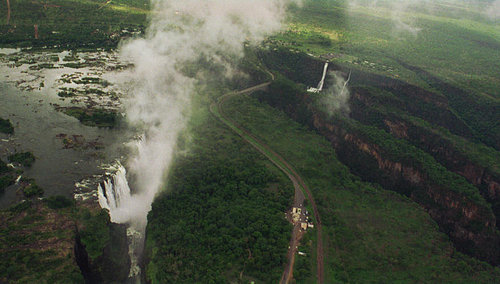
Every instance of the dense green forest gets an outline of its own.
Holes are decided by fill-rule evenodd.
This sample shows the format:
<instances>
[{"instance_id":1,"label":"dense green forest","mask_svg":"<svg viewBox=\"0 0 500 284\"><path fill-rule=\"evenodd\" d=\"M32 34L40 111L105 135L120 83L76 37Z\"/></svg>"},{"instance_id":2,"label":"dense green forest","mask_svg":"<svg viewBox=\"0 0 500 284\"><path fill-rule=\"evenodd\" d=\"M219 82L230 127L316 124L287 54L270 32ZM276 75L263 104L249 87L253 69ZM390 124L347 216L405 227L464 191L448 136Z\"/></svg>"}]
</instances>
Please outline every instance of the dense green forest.
<instances>
[{"instance_id":1,"label":"dense green forest","mask_svg":"<svg viewBox=\"0 0 500 284\"><path fill-rule=\"evenodd\" d=\"M254 280L259 282L272 283L279 281L284 263L291 229L284 217L284 212L291 206L293 188L289 181L266 160L219 123L213 117L206 117L194 127L194 136L188 153L179 156L174 164L166 190L153 204L153 208L148 217L147 247L150 261L147 267L147 277L155 283L191 283L195 282L214 283L222 283L239 280Z\"/></svg>"}]
</instances>

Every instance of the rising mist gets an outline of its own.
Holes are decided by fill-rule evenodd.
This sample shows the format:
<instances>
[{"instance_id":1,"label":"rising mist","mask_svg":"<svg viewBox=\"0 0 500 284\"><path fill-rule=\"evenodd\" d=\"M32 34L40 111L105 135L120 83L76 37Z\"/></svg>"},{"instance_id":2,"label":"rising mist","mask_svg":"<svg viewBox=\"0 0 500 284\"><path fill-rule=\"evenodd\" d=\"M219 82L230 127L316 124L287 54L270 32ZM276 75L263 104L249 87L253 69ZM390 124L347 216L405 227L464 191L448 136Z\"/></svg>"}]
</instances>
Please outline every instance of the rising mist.
<instances>
[{"instance_id":1,"label":"rising mist","mask_svg":"<svg viewBox=\"0 0 500 284\"><path fill-rule=\"evenodd\" d=\"M144 229L147 216L154 198L164 185L164 180L175 152L178 135L185 126L189 116L191 99L195 86L199 86L200 80L196 74L187 75L183 68L186 64L201 60L222 66L227 77L231 74L230 64L243 56L244 43L254 44L260 42L266 36L281 29L286 9L287 0L256 0L252 1L224 0L205 1L201 0L167 1L153 0L150 23L144 38L134 39L122 44L120 49L121 59L132 63L134 67L122 75L128 87L128 96L125 102L127 120L132 127L140 129L144 133L141 138L130 143L130 156L127 162L128 173L133 181L132 195L115 219L123 223L131 223L135 228Z\"/></svg>"},{"instance_id":2,"label":"rising mist","mask_svg":"<svg viewBox=\"0 0 500 284\"><path fill-rule=\"evenodd\" d=\"M350 79L350 72L346 79L340 71L329 72L329 77L330 86L320 95L322 96L320 100L321 106L326 113L331 116L336 113L348 114L350 111L349 105L350 93L349 86L348 86Z\"/></svg>"}]
</instances>

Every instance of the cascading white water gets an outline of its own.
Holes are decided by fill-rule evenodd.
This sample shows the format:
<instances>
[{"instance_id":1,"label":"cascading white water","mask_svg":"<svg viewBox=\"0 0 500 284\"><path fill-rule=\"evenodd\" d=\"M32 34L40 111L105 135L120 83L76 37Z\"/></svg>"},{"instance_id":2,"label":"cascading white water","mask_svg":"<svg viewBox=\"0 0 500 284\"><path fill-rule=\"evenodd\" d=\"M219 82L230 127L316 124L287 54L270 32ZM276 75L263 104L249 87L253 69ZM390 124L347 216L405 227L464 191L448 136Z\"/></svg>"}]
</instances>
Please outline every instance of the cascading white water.
<instances>
[{"instance_id":1,"label":"cascading white water","mask_svg":"<svg viewBox=\"0 0 500 284\"><path fill-rule=\"evenodd\" d=\"M313 93L318 93L323 90L324 83L328 69L329 62L326 62L325 63L322 76L320 81L319 82L317 86L317 88L310 87L307 91Z\"/></svg>"},{"instance_id":2,"label":"cascading white water","mask_svg":"<svg viewBox=\"0 0 500 284\"><path fill-rule=\"evenodd\" d=\"M131 191L126 176L126 168L118 162L110 169L115 172L111 174L113 175L103 182L98 187L98 198L101 208L108 209L110 216L112 222L121 223L128 221L128 216L125 211L127 210L124 205L130 203L131 197Z\"/></svg>"},{"instance_id":3,"label":"cascading white water","mask_svg":"<svg viewBox=\"0 0 500 284\"><path fill-rule=\"evenodd\" d=\"M98 200L101 208L108 210L112 222L119 223L125 223L130 221L130 215L129 211L133 209L133 207L131 208L133 196L127 179L127 172L125 167L119 162L109 168L111 176L99 184L98 189ZM134 278L140 274L139 259L140 254L142 251L142 241L144 234L144 226L130 226L127 229L127 235L129 246L129 255L131 262L129 277Z\"/></svg>"},{"instance_id":4,"label":"cascading white water","mask_svg":"<svg viewBox=\"0 0 500 284\"><path fill-rule=\"evenodd\" d=\"M318 84L318 88L317 86L318 91L322 91L327 72L329 63L327 62L325 62L324 68L321 80L320 81Z\"/></svg>"}]
</instances>

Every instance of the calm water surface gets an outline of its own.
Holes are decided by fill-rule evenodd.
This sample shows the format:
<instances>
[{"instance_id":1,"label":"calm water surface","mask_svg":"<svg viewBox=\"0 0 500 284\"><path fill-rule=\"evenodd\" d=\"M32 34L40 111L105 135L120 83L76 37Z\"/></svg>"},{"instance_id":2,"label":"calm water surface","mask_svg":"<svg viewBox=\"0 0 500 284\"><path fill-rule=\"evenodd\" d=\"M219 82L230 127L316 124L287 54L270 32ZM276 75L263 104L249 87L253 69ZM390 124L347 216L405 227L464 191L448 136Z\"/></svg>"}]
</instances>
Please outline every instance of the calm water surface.
<instances>
[{"instance_id":1,"label":"calm water surface","mask_svg":"<svg viewBox=\"0 0 500 284\"><path fill-rule=\"evenodd\" d=\"M31 151L36 156L36 161L31 168L24 171L23 176L34 178L39 186L45 189L45 196L57 195L72 196L75 182L87 177L104 172L98 167L104 163L108 163L117 158L122 150L121 141L126 141L123 131L84 126L76 119L55 110L51 104L61 104L59 99L41 92L24 92L7 83L0 82L0 117L10 119L14 127L15 132L12 136L0 134L0 157L7 163L7 156L15 152ZM82 135L86 142L97 140L105 148L98 150L94 148L64 149L63 139L59 138L60 134L73 135ZM0 208L4 208L14 203L20 199L20 194L16 194L17 186L11 186L0 197Z\"/></svg>"}]
</instances>

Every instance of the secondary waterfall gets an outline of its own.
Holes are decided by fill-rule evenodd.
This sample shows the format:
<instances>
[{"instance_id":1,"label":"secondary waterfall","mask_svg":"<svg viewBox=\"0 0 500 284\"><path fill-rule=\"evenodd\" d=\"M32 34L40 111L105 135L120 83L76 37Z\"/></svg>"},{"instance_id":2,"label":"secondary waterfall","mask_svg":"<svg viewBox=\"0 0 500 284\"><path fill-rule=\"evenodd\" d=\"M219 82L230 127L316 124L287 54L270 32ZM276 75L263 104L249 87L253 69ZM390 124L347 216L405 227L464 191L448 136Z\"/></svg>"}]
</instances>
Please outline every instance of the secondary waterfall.
<instances>
[{"instance_id":1,"label":"secondary waterfall","mask_svg":"<svg viewBox=\"0 0 500 284\"><path fill-rule=\"evenodd\" d=\"M133 196L126 177L127 173L126 169L120 162L116 162L116 164L110 167L109 171L110 176L104 181L99 184L98 189L98 200L101 208L108 209L111 221L115 223L126 223L130 221L130 211L135 209L134 208ZM127 229L127 235L129 246L129 255L131 262L129 277L136 280L141 271L139 265L139 258L143 249L143 239L146 225L130 223Z\"/></svg>"},{"instance_id":2,"label":"secondary waterfall","mask_svg":"<svg viewBox=\"0 0 500 284\"><path fill-rule=\"evenodd\" d=\"M317 86L318 91L322 91L324 83L324 82L326 75L329 63L327 62L325 62L324 68L321 80L320 81L318 84L318 88Z\"/></svg>"},{"instance_id":3,"label":"secondary waterfall","mask_svg":"<svg viewBox=\"0 0 500 284\"><path fill-rule=\"evenodd\" d=\"M316 88L311 87L306 91L314 93L318 93L323 90L324 82L324 81L326 77L327 72L329 64L329 62L325 62L325 63L322 76L320 81L319 82Z\"/></svg>"}]
</instances>

